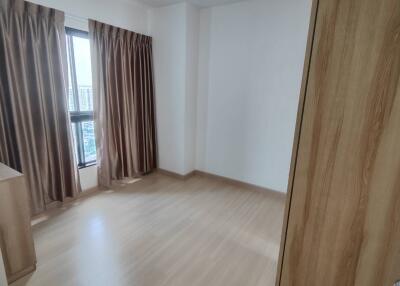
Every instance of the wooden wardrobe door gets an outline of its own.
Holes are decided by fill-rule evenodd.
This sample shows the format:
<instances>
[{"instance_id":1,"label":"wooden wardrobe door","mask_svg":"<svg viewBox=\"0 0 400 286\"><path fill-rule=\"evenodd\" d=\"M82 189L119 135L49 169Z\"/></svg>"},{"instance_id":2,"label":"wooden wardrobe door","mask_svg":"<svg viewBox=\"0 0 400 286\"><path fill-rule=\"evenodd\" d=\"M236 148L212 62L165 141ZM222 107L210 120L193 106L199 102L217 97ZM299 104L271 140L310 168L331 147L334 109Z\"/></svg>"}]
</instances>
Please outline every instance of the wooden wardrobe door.
<instances>
[{"instance_id":1,"label":"wooden wardrobe door","mask_svg":"<svg viewBox=\"0 0 400 286\"><path fill-rule=\"evenodd\" d=\"M295 149L293 174L289 196L287 229L284 233L283 256L278 286L392 286L400 277L400 0L320 0L315 2L316 12L315 28L312 39L308 75L305 80L303 113L298 125L299 146Z\"/></svg>"}]
</instances>

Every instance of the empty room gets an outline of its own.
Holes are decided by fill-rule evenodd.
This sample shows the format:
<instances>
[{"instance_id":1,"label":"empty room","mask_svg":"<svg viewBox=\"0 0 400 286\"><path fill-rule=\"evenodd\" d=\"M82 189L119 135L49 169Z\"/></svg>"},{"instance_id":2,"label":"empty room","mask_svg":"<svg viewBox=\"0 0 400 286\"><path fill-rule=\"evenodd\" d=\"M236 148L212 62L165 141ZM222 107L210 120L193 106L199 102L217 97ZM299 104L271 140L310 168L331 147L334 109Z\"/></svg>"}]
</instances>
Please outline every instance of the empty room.
<instances>
[{"instance_id":1,"label":"empty room","mask_svg":"<svg viewBox=\"0 0 400 286\"><path fill-rule=\"evenodd\" d=\"M395 286L400 285L400 56L400 2L395 0L7 0L0 0L0 286L89 286L93 285L156 286Z\"/></svg>"}]
</instances>

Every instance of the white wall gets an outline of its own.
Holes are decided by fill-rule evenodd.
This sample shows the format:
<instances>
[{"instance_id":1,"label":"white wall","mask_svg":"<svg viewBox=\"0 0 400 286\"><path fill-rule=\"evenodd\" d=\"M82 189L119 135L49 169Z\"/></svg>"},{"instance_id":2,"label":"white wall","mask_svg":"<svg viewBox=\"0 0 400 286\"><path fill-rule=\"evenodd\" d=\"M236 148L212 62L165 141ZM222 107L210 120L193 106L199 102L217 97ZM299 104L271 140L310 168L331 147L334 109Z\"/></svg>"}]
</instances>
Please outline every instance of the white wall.
<instances>
[{"instance_id":1,"label":"white wall","mask_svg":"<svg viewBox=\"0 0 400 286\"><path fill-rule=\"evenodd\" d=\"M195 162L195 132L196 110L197 78L198 19L199 9L187 3L155 8L150 11L150 32L153 39L154 68L155 72L157 124L159 164L160 168L184 175L194 170Z\"/></svg>"},{"instance_id":2,"label":"white wall","mask_svg":"<svg viewBox=\"0 0 400 286\"><path fill-rule=\"evenodd\" d=\"M197 168L204 171L284 192L287 186L299 94L311 6L311 0L254 0L230 5L215 7L201 11L201 20L199 81L197 106L198 110L197 123Z\"/></svg>"},{"instance_id":3,"label":"white wall","mask_svg":"<svg viewBox=\"0 0 400 286\"><path fill-rule=\"evenodd\" d=\"M187 3L186 6L186 28L187 26L186 35L186 99L185 132L185 167L184 174L188 174L195 169L196 141L196 114L197 110L196 105L198 86L198 59L199 37L199 27L200 21L199 16L200 10L191 4Z\"/></svg>"},{"instance_id":4,"label":"white wall","mask_svg":"<svg viewBox=\"0 0 400 286\"><path fill-rule=\"evenodd\" d=\"M170 6L152 9L150 13L150 31L153 38L153 47L156 105L158 150L159 162L159 167L177 173L183 174L185 169L184 162L184 132L185 124L184 120L185 114L185 97L186 87L185 83L186 59L186 9L184 3Z\"/></svg>"},{"instance_id":5,"label":"white wall","mask_svg":"<svg viewBox=\"0 0 400 286\"><path fill-rule=\"evenodd\" d=\"M87 27L87 23L81 21L88 18L89 18L136 32L144 34L148 34L148 15L149 7L134 1L118 0L36 0L28 0L31 2L53 8L64 11L67 15L66 20L67 24L70 23L76 28L83 28ZM72 15L72 18L67 16Z\"/></svg>"},{"instance_id":6,"label":"white wall","mask_svg":"<svg viewBox=\"0 0 400 286\"><path fill-rule=\"evenodd\" d=\"M206 171L207 137L208 115L208 103L209 83L210 75L209 77L210 61L210 40L211 18L211 9L201 9L200 14L199 40L198 59L198 85L196 121L196 169Z\"/></svg>"},{"instance_id":7,"label":"white wall","mask_svg":"<svg viewBox=\"0 0 400 286\"><path fill-rule=\"evenodd\" d=\"M96 165L88 167L84 168L83 168L79 170L81 188L83 191L92 189L97 187L98 185L97 167Z\"/></svg>"}]
</instances>

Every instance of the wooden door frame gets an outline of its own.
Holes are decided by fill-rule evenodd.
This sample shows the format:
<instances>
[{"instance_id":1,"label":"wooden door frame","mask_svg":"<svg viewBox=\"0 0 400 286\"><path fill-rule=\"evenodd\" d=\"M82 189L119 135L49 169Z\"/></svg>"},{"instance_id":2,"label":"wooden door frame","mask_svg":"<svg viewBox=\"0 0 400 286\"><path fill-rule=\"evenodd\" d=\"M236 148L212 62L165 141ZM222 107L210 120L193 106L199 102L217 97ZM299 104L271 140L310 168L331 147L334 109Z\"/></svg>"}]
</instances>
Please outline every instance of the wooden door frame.
<instances>
[{"instance_id":1,"label":"wooden door frame","mask_svg":"<svg viewBox=\"0 0 400 286\"><path fill-rule=\"evenodd\" d=\"M288 228L292 197L296 166L297 162L299 145L304 112L305 100L308 84L312 54L317 17L318 12L319 0L312 0L311 16L310 18L307 43L304 63L302 80L296 122L294 140L292 148L292 152L290 169L287 192L282 231L278 263L277 268L276 281L275 285L280 286L281 284L282 270L284 258L287 233Z\"/></svg>"}]
</instances>

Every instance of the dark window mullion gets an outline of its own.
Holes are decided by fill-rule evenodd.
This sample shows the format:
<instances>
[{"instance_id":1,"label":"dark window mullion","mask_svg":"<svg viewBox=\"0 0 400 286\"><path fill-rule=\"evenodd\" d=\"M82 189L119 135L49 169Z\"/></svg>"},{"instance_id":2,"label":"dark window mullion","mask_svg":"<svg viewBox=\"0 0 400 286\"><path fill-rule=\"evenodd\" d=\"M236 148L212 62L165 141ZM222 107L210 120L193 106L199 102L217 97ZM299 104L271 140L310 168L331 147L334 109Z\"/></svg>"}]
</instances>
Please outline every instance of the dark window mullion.
<instances>
[{"instance_id":1,"label":"dark window mullion","mask_svg":"<svg viewBox=\"0 0 400 286\"><path fill-rule=\"evenodd\" d=\"M70 36L80 37L81 38L88 39L89 37L89 33L85 31L83 31L68 27L66 27L66 34Z\"/></svg>"},{"instance_id":2,"label":"dark window mullion","mask_svg":"<svg viewBox=\"0 0 400 286\"><path fill-rule=\"evenodd\" d=\"M82 122L93 121L93 111L86 111L82 112L70 112L71 122Z\"/></svg>"}]
</instances>

